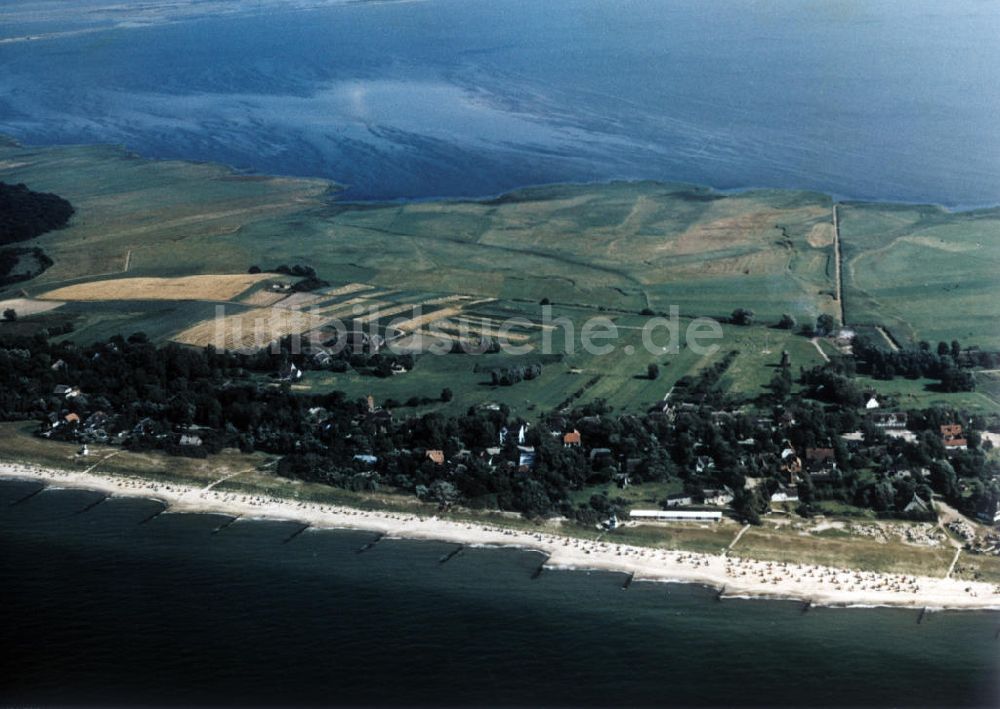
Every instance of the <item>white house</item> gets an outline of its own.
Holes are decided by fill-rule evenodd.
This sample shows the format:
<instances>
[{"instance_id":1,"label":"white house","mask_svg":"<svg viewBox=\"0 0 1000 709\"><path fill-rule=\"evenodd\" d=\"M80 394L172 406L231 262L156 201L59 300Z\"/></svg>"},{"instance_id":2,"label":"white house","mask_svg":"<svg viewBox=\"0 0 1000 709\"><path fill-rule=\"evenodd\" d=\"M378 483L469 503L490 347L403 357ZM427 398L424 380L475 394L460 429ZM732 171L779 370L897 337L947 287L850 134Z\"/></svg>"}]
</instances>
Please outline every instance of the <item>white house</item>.
<instances>
[{"instance_id":1,"label":"white house","mask_svg":"<svg viewBox=\"0 0 1000 709\"><path fill-rule=\"evenodd\" d=\"M797 490L793 489L779 489L772 494L770 498L771 502L779 503L784 502L798 502L799 500Z\"/></svg>"},{"instance_id":2,"label":"white house","mask_svg":"<svg viewBox=\"0 0 1000 709\"><path fill-rule=\"evenodd\" d=\"M726 486L721 489L704 489L702 493L704 503L708 505L723 506L727 505L733 501L734 495L732 491Z\"/></svg>"}]
</instances>

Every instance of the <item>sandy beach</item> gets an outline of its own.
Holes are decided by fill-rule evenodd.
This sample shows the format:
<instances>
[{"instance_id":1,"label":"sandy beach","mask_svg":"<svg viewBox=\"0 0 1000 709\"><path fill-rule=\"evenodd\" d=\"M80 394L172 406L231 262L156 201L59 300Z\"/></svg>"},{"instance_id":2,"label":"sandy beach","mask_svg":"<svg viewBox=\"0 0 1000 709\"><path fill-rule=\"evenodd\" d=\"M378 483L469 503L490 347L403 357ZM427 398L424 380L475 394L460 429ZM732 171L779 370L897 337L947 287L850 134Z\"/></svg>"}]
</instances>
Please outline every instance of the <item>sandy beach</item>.
<instances>
[{"instance_id":1,"label":"sandy beach","mask_svg":"<svg viewBox=\"0 0 1000 709\"><path fill-rule=\"evenodd\" d=\"M0 461L0 477L40 481L52 487L95 490L113 496L159 499L170 513L192 512L301 522L315 528L366 530L397 538L434 540L466 545L514 546L539 551L547 556L545 568L606 570L634 575L634 581L698 583L718 589L723 597L759 597L792 599L819 605L844 606L896 606L937 609L1000 609L1000 586L988 583L901 574L887 574L814 565L750 560L734 555L713 555L592 541L542 532L533 532L411 514L362 510L347 507L223 491L133 477L104 475Z\"/></svg>"}]
</instances>

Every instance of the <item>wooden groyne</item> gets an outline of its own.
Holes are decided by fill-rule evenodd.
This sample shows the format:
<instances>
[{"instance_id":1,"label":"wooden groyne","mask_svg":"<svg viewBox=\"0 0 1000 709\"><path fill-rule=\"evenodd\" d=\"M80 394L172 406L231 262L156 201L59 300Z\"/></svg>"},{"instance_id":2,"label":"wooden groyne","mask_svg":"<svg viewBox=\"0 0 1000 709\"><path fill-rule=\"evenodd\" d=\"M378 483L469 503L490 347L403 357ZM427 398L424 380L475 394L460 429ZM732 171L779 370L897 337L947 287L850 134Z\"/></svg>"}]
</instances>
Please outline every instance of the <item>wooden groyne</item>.
<instances>
[{"instance_id":1,"label":"wooden groyne","mask_svg":"<svg viewBox=\"0 0 1000 709\"><path fill-rule=\"evenodd\" d=\"M923 607L916 621L918 625L922 623L928 611L927 607Z\"/></svg>"},{"instance_id":2,"label":"wooden groyne","mask_svg":"<svg viewBox=\"0 0 1000 709\"><path fill-rule=\"evenodd\" d=\"M464 550L464 545L459 545L458 547L447 554L443 556L439 559L439 563L443 564L449 561Z\"/></svg>"},{"instance_id":3,"label":"wooden groyne","mask_svg":"<svg viewBox=\"0 0 1000 709\"><path fill-rule=\"evenodd\" d=\"M531 580L535 580L540 577L545 568L545 564L547 560L541 563L536 569L531 576Z\"/></svg>"},{"instance_id":4,"label":"wooden groyne","mask_svg":"<svg viewBox=\"0 0 1000 709\"><path fill-rule=\"evenodd\" d=\"M237 515L229 518L229 519L218 526L212 531L212 534L216 534L224 530L240 519L241 515Z\"/></svg>"},{"instance_id":5,"label":"wooden groyne","mask_svg":"<svg viewBox=\"0 0 1000 709\"><path fill-rule=\"evenodd\" d=\"M110 498L110 495L103 495L97 500L89 504L74 514L82 514L89 511L102 503Z\"/></svg>"},{"instance_id":6,"label":"wooden groyne","mask_svg":"<svg viewBox=\"0 0 1000 709\"><path fill-rule=\"evenodd\" d=\"M164 505L161 509L145 518L138 523L139 525L143 525L149 522L162 514L167 511L167 507Z\"/></svg>"},{"instance_id":7,"label":"wooden groyne","mask_svg":"<svg viewBox=\"0 0 1000 709\"><path fill-rule=\"evenodd\" d=\"M622 590L628 590L632 584L635 578L635 571L628 576L622 586Z\"/></svg>"},{"instance_id":8,"label":"wooden groyne","mask_svg":"<svg viewBox=\"0 0 1000 709\"><path fill-rule=\"evenodd\" d=\"M370 549L376 545L380 541L385 538L385 534L379 534L378 536L358 549L356 553L362 553Z\"/></svg>"},{"instance_id":9,"label":"wooden groyne","mask_svg":"<svg viewBox=\"0 0 1000 709\"><path fill-rule=\"evenodd\" d=\"M306 523L286 538L281 543L286 544L290 542L310 528L310 524Z\"/></svg>"},{"instance_id":10,"label":"wooden groyne","mask_svg":"<svg viewBox=\"0 0 1000 709\"><path fill-rule=\"evenodd\" d=\"M10 506L18 505L32 498L47 489L48 486L42 484L42 486L28 494L10 503Z\"/></svg>"}]
</instances>

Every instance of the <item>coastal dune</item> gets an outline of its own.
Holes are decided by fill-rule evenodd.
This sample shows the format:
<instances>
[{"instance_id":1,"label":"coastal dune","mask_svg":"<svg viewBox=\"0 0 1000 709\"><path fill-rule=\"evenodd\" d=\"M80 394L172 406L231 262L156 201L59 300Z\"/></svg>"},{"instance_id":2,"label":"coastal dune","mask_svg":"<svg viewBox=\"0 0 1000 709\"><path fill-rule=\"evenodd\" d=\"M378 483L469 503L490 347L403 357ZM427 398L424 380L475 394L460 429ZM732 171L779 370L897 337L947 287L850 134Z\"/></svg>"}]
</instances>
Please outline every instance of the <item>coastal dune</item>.
<instances>
[{"instance_id":1,"label":"coastal dune","mask_svg":"<svg viewBox=\"0 0 1000 709\"><path fill-rule=\"evenodd\" d=\"M320 529L348 529L378 532L388 537L442 541L465 545L508 546L538 551L546 555L545 568L603 570L631 574L633 581L696 583L719 589L721 597L786 598L816 605L843 606L889 606L941 609L1000 609L1000 586L989 583L903 574L888 574L807 564L762 561L740 557L731 553L714 555L620 544L405 513L376 511L212 489L212 485L201 488L134 477L103 475L0 461L0 478L35 480L53 487L96 490L111 496L152 498L161 501L168 512L212 513L239 517L296 521Z\"/></svg>"}]
</instances>

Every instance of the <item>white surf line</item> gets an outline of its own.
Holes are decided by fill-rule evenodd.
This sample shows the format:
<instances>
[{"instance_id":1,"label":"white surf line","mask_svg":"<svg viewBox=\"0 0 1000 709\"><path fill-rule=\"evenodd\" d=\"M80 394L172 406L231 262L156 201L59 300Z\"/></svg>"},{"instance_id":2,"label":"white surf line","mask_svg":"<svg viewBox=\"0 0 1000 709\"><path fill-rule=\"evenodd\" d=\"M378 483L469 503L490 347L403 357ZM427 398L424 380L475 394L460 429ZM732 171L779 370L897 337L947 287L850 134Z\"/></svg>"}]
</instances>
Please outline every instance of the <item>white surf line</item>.
<instances>
[{"instance_id":1,"label":"white surf line","mask_svg":"<svg viewBox=\"0 0 1000 709\"><path fill-rule=\"evenodd\" d=\"M546 567L634 573L645 580L696 583L724 589L729 596L807 599L816 604L842 606L873 605L944 608L1000 608L1000 586L991 583L901 574L878 573L804 563L773 562L693 552L674 552L653 548L593 541L549 532L519 530L468 520L449 520L403 512L365 510L274 496L262 490L243 494L212 491L197 499L181 501L182 496L199 488L176 483L165 483L134 476L92 475L22 464L0 462L0 476L48 480L58 485L159 500L167 507L179 506L178 511L300 521L321 528L367 529L394 538L431 539L468 545L486 545L530 549L548 555Z\"/></svg>"},{"instance_id":2,"label":"white surf line","mask_svg":"<svg viewBox=\"0 0 1000 709\"><path fill-rule=\"evenodd\" d=\"M744 534L751 526L750 524L746 524L736 535L732 541L723 553L723 556L726 556L731 549L735 546Z\"/></svg>"},{"instance_id":3,"label":"white surf line","mask_svg":"<svg viewBox=\"0 0 1000 709\"><path fill-rule=\"evenodd\" d=\"M132 250L131 248L127 250L125 258L124 266L122 270L123 273L127 273L129 271L132 255Z\"/></svg>"}]
</instances>

